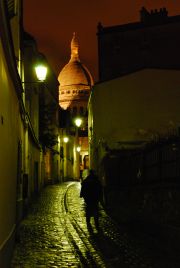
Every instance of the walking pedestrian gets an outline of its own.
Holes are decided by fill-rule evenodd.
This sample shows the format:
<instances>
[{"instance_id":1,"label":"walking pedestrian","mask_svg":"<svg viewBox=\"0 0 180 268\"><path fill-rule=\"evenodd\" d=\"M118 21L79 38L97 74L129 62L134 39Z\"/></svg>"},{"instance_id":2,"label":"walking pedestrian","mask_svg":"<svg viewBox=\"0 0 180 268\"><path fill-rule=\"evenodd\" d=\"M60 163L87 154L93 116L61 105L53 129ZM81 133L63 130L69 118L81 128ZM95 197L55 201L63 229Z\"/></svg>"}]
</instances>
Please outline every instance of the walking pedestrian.
<instances>
[{"instance_id":1,"label":"walking pedestrian","mask_svg":"<svg viewBox=\"0 0 180 268\"><path fill-rule=\"evenodd\" d=\"M81 188L80 197L83 197L85 201L86 207L86 218L87 226L90 227L90 218L93 217L95 222L96 228L99 228L99 208L98 206L100 201L102 197L102 187L100 182L98 178L95 174L94 170L90 169L89 174L83 182L82 181Z\"/></svg>"}]
</instances>

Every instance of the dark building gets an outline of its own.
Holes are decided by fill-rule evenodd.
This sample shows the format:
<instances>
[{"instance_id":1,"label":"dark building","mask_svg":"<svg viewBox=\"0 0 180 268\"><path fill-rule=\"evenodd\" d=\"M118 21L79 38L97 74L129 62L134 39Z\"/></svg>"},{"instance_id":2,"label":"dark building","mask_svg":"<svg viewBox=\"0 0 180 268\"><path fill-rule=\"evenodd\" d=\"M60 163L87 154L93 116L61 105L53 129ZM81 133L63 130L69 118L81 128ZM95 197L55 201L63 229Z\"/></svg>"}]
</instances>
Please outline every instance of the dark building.
<instances>
[{"instance_id":1,"label":"dark building","mask_svg":"<svg viewBox=\"0 0 180 268\"><path fill-rule=\"evenodd\" d=\"M145 68L176 69L180 69L180 15L168 17L168 11L164 8L157 10L152 10L149 12L143 7L140 11L140 21L138 22L115 26L107 27L103 27L99 22L97 35L98 37L99 73L99 80L102 81L111 79Z\"/></svg>"}]
</instances>

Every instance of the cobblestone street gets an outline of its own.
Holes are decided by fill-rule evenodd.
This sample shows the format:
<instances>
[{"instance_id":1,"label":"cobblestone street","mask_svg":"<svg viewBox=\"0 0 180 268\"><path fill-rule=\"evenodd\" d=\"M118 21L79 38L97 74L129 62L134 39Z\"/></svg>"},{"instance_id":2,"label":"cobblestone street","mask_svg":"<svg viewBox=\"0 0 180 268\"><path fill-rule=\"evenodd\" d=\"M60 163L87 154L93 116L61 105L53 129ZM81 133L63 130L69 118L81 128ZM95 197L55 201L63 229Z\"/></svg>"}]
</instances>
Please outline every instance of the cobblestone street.
<instances>
[{"instance_id":1,"label":"cobblestone street","mask_svg":"<svg viewBox=\"0 0 180 268\"><path fill-rule=\"evenodd\" d=\"M16 244L14 251L11 268L41 268L45 267L49 268L66 267L94 267L147 268L175 268L180 267L180 263L173 259L166 257L154 248L151 239L143 236L133 235L124 230L115 223L105 212L101 207L100 212L100 230L96 230L93 220L92 223L92 230L87 229L85 218L84 205L83 199L79 198L80 183L76 182L69 182L58 185L51 185L46 187L42 192L37 200L33 204L26 217L22 222L20 229L20 237Z\"/></svg>"}]
</instances>

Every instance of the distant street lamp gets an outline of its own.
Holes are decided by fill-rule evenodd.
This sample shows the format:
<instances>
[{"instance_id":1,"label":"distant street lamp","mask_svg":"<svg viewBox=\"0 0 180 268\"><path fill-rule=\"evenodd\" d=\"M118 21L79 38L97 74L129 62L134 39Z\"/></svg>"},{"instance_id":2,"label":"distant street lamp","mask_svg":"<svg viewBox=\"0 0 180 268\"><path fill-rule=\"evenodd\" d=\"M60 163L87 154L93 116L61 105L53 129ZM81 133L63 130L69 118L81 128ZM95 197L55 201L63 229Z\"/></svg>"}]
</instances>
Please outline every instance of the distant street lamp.
<instances>
[{"instance_id":1,"label":"distant street lamp","mask_svg":"<svg viewBox=\"0 0 180 268\"><path fill-rule=\"evenodd\" d=\"M67 149L69 141L69 137L68 136L64 136L63 139L64 144L63 145L63 177L66 179L68 175L68 155L67 157L68 151L68 147Z\"/></svg>"},{"instance_id":2,"label":"distant street lamp","mask_svg":"<svg viewBox=\"0 0 180 268\"><path fill-rule=\"evenodd\" d=\"M82 119L78 117L77 118L76 117L74 121L76 128L75 132L74 149L74 175L75 179L79 180L80 176L80 154L79 154L81 149L79 145L79 138L78 129L82 124Z\"/></svg>"},{"instance_id":3,"label":"distant street lamp","mask_svg":"<svg viewBox=\"0 0 180 268\"><path fill-rule=\"evenodd\" d=\"M80 127L82 123L82 119L80 118L76 118L75 121L75 125L78 127Z\"/></svg>"},{"instance_id":4,"label":"distant street lamp","mask_svg":"<svg viewBox=\"0 0 180 268\"><path fill-rule=\"evenodd\" d=\"M66 143L70 140L69 139L68 137L64 137L63 139L64 143Z\"/></svg>"}]
</instances>

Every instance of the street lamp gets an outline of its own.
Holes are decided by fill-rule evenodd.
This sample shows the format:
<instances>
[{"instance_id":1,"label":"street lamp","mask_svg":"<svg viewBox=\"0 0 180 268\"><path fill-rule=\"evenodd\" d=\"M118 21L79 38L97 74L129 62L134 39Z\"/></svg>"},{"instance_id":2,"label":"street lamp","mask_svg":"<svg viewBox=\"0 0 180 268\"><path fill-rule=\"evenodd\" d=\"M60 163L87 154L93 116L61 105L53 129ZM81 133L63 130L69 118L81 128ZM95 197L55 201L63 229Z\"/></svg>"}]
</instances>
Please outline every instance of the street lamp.
<instances>
[{"instance_id":1,"label":"street lamp","mask_svg":"<svg viewBox=\"0 0 180 268\"><path fill-rule=\"evenodd\" d=\"M82 123L82 119L80 118L76 118L75 121L75 125L78 127L80 127Z\"/></svg>"},{"instance_id":2,"label":"street lamp","mask_svg":"<svg viewBox=\"0 0 180 268\"><path fill-rule=\"evenodd\" d=\"M75 133L74 148L74 175L75 179L79 180L80 176L80 153L79 155L80 151L79 140L78 129L82 124L82 119L80 117L76 117L78 118L75 118L74 122L76 127Z\"/></svg>"},{"instance_id":3,"label":"street lamp","mask_svg":"<svg viewBox=\"0 0 180 268\"><path fill-rule=\"evenodd\" d=\"M66 143L70 140L69 139L68 137L64 137L63 139L64 143Z\"/></svg>"},{"instance_id":4,"label":"street lamp","mask_svg":"<svg viewBox=\"0 0 180 268\"><path fill-rule=\"evenodd\" d=\"M24 150L25 154L25 159L28 159L31 154L33 158L33 150L29 144L29 129L32 134L36 143L40 142L39 141L39 136L38 138L39 132L39 94L41 93L37 94L34 90L31 90L35 87L41 87L41 83L40 85L39 82L44 82L46 78L47 71L47 67L46 66L41 64L33 67L32 73L30 73L30 69L26 68L26 61L25 64L24 73L23 75L24 81L22 81L23 93L23 100L25 105L26 115L26 121L27 125L31 126L25 130ZM24 169L24 173L27 174L29 173L29 162L25 160ZM37 182L36 186L35 186L37 191L38 190L38 186L41 180L45 179L44 178L40 178ZM48 170L49 166L45 168ZM30 79L27 80L28 76ZM28 93L31 91L31 94ZM35 76L36 73L36 78Z\"/></svg>"},{"instance_id":5,"label":"street lamp","mask_svg":"<svg viewBox=\"0 0 180 268\"><path fill-rule=\"evenodd\" d=\"M42 65L39 65L35 66L35 70L36 74L38 80L42 82L46 79L47 71L47 67L46 66L41 64Z\"/></svg>"},{"instance_id":6,"label":"street lamp","mask_svg":"<svg viewBox=\"0 0 180 268\"><path fill-rule=\"evenodd\" d=\"M68 176L68 146L69 138L68 136L64 136L63 139L64 144L63 145L63 177L66 179Z\"/></svg>"},{"instance_id":7,"label":"street lamp","mask_svg":"<svg viewBox=\"0 0 180 268\"><path fill-rule=\"evenodd\" d=\"M27 84L32 84L40 82L44 82L46 80L47 72L47 66L43 64L38 64L40 65L36 65L34 68L34 72L35 70L36 77L38 81L22 81L22 84L29 85Z\"/></svg>"}]
</instances>

